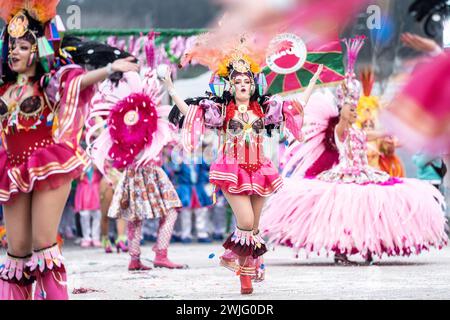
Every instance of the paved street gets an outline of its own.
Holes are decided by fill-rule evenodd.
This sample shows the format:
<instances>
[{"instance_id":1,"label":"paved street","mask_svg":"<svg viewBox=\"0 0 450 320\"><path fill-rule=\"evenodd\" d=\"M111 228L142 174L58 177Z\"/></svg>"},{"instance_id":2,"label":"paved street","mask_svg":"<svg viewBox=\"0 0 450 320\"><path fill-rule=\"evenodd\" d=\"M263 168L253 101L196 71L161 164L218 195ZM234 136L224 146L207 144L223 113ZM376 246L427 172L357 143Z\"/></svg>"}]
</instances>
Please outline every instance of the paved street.
<instances>
[{"instance_id":1,"label":"paved street","mask_svg":"<svg viewBox=\"0 0 450 320\"><path fill-rule=\"evenodd\" d=\"M386 258L372 266L341 267L333 265L332 258L316 257L308 260L295 258L289 249L282 247L266 254L266 281L255 285L255 294L243 297L239 293L239 279L229 271L218 266L218 256L223 252L219 242L210 245L196 244L187 245L175 244L170 247L170 256L175 261L189 264L189 269L183 270L156 269L146 272L131 273L127 271L128 255L123 253L106 254L100 249L82 249L69 243L64 250L69 274L69 289L71 293L71 299L81 300L138 299L450 299L450 248L445 248L441 251L436 250L407 258ZM144 261L150 264L153 257L150 242L143 246ZM73 294L74 289L82 288L98 290L93 292Z\"/></svg>"}]
</instances>

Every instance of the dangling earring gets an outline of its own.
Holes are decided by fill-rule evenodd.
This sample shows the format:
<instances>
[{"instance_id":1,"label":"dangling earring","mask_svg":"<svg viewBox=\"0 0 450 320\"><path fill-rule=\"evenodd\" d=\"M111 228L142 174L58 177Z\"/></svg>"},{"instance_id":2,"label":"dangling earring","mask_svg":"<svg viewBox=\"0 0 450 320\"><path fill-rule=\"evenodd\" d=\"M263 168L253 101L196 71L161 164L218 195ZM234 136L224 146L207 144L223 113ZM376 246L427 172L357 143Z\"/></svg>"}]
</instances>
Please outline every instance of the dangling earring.
<instances>
[{"instance_id":1,"label":"dangling earring","mask_svg":"<svg viewBox=\"0 0 450 320\"><path fill-rule=\"evenodd\" d=\"M254 84L252 84L250 89L251 93L251 96L253 96L255 92L255 88L256 89Z\"/></svg>"},{"instance_id":2,"label":"dangling earring","mask_svg":"<svg viewBox=\"0 0 450 320\"><path fill-rule=\"evenodd\" d=\"M27 64L27 67L31 67L32 65L35 61L36 53L32 52L30 56Z\"/></svg>"},{"instance_id":3,"label":"dangling earring","mask_svg":"<svg viewBox=\"0 0 450 320\"><path fill-rule=\"evenodd\" d=\"M27 66L27 67L31 67L34 62L35 62L37 49L37 48L35 44L33 46L32 45L31 54L28 61Z\"/></svg>"}]
</instances>

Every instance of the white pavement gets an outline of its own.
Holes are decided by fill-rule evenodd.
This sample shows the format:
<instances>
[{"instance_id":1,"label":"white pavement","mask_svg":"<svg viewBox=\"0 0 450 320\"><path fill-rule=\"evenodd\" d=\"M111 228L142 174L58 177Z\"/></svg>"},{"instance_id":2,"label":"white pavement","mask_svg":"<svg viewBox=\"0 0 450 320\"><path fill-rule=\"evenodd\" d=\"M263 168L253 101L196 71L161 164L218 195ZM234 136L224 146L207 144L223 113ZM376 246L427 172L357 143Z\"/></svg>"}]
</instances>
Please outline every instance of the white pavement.
<instances>
[{"instance_id":1,"label":"white pavement","mask_svg":"<svg viewBox=\"0 0 450 320\"><path fill-rule=\"evenodd\" d=\"M239 291L239 278L218 264L218 257L223 251L219 242L209 245L199 244L183 245L179 244L171 245L168 256L174 261L188 264L190 269L180 270L156 269L145 272L127 272L128 254L106 254L100 249L84 249L71 245L64 249L69 275L69 284L70 298L77 300L181 299L341 299L450 299L450 248L447 247L440 251L433 249L418 256L386 258L370 266L343 267L333 265L332 258L316 257L309 259L295 259L291 250L281 247L266 254L266 281L254 285L256 291L250 296L240 296ZM151 245L147 243L143 248L143 261L150 265L154 255L151 249ZM99 292L81 294L72 294L73 290L81 288L95 289ZM211 253L216 255L210 260Z\"/></svg>"}]
</instances>

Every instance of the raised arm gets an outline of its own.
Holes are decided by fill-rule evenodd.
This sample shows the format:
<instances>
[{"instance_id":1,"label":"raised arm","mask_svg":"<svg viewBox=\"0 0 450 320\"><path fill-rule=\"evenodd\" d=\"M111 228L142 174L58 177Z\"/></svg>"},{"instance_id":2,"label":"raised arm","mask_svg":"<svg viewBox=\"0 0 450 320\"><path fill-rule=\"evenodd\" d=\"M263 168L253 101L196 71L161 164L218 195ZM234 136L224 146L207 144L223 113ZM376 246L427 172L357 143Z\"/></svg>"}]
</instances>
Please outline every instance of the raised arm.
<instances>
[{"instance_id":1,"label":"raised arm","mask_svg":"<svg viewBox=\"0 0 450 320\"><path fill-rule=\"evenodd\" d=\"M171 75L170 70L168 70L164 78L165 79L161 79L163 82L168 91L169 95L170 95L180 111L182 113L185 115L187 114L189 107L182 98L177 95L175 91L174 85L171 79Z\"/></svg>"},{"instance_id":2,"label":"raised arm","mask_svg":"<svg viewBox=\"0 0 450 320\"><path fill-rule=\"evenodd\" d=\"M317 81L323 69L323 64L319 65L318 69L314 75L311 79L307 88L305 91L304 96L304 105L306 106L313 91L315 87Z\"/></svg>"},{"instance_id":3,"label":"raised arm","mask_svg":"<svg viewBox=\"0 0 450 320\"><path fill-rule=\"evenodd\" d=\"M138 64L134 63L135 57L126 57L128 58L115 60L114 62L105 67L90 71L85 74L82 79L80 85L81 90L82 90L90 86L103 81L109 77L112 74L116 72L123 72L123 73L131 71L138 72L139 68Z\"/></svg>"}]
</instances>

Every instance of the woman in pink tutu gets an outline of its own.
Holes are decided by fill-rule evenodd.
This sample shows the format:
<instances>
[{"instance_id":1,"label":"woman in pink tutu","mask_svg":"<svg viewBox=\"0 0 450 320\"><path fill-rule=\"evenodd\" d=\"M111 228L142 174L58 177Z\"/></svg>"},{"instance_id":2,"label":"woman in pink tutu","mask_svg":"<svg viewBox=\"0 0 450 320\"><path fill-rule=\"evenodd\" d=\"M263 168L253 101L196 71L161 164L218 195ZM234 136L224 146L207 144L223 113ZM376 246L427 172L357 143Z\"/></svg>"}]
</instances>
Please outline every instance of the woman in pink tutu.
<instances>
[{"instance_id":1,"label":"woman in pink tutu","mask_svg":"<svg viewBox=\"0 0 450 320\"><path fill-rule=\"evenodd\" d=\"M221 51L211 53L200 39L195 47L195 54L189 57L213 69L214 75L210 84L213 94L208 97L197 98L184 101L176 94L168 73L164 80L170 94L178 108L173 110L171 119L179 125L179 111L185 115L183 123L183 143L188 152L196 151L196 141L204 131L205 126L219 130L220 145L218 157L210 168L210 181L216 189L220 188L230 205L237 220L237 228L226 240L223 246L227 249L226 254L221 257L222 263L240 275L242 295L253 293L252 281L264 268L260 259L266 251L266 246L259 232L259 219L265 199L280 189L283 183L277 169L263 153L264 135L277 128L286 120L286 125L294 136L301 140L301 129L303 118L302 105L296 101L285 101L279 96L269 97L264 94L264 82L260 73L258 58L253 53L246 40L240 37L235 47L225 48ZM307 91L311 92L321 72L321 67L311 80ZM229 82L229 91L223 89Z\"/></svg>"},{"instance_id":2,"label":"woman in pink tutu","mask_svg":"<svg viewBox=\"0 0 450 320\"><path fill-rule=\"evenodd\" d=\"M4 56L0 57L2 68L2 84L0 88L0 128L5 149L0 151L0 204L3 205L8 239L8 252L5 263L0 266L0 300L32 299L32 283L37 280L34 299L68 299L66 271L61 253L57 243L57 232L62 213L70 191L72 180L80 175L87 163L87 157L78 143L87 103L92 93L93 85L115 71L138 70L137 65L125 60L119 60L109 66L86 73L79 65L71 64L60 48L61 42L58 31L62 31L60 19L52 20L56 15L57 0L13 1L0 2L1 14L7 25L2 33L1 45Z\"/></svg>"},{"instance_id":3,"label":"woman in pink tutu","mask_svg":"<svg viewBox=\"0 0 450 320\"><path fill-rule=\"evenodd\" d=\"M360 37L346 42L348 57L348 71L343 84L338 90L338 110L329 102L319 106L322 110L311 110L313 117L308 117L309 109L306 110L304 130L306 142L300 147L299 156L293 155L285 170L291 170L290 166L297 161L303 169L285 180L285 186L282 191L272 197L265 208L261 221L262 234L269 238L270 243L289 246L297 252L304 248L307 254L326 252L335 254L335 263L352 264L346 256L359 253L368 263L372 262L372 256L417 254L433 246L440 248L446 244L448 239L445 230L446 221L443 210L444 198L435 188L419 180L394 178L369 166L367 158L367 139L379 137L379 133L365 133L354 125L357 118L356 108L360 94L360 86L354 74L354 66L358 52L364 42ZM333 117L340 115L333 131L335 147L339 155L337 163L333 165L333 152L327 137L328 128L333 127ZM315 178L309 173L315 171Z\"/></svg>"}]
</instances>

